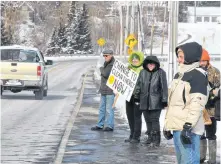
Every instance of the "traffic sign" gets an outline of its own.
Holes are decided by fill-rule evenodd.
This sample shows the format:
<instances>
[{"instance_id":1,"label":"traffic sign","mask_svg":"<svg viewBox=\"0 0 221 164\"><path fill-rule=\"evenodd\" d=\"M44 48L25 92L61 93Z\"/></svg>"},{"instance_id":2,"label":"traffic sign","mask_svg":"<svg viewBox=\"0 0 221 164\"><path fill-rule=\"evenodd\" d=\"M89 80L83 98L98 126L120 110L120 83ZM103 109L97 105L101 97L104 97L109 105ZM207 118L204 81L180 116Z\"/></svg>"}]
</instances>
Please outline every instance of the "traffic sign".
<instances>
[{"instance_id":1,"label":"traffic sign","mask_svg":"<svg viewBox=\"0 0 221 164\"><path fill-rule=\"evenodd\" d=\"M129 47L128 47L127 51L129 55L131 55L133 51L133 49Z\"/></svg>"},{"instance_id":2,"label":"traffic sign","mask_svg":"<svg viewBox=\"0 0 221 164\"><path fill-rule=\"evenodd\" d=\"M136 45L138 41L137 40L134 35L135 34L131 34L126 38L125 42L131 49Z\"/></svg>"},{"instance_id":3,"label":"traffic sign","mask_svg":"<svg viewBox=\"0 0 221 164\"><path fill-rule=\"evenodd\" d=\"M104 38L101 38L97 40L97 44L100 46L104 46L106 42Z\"/></svg>"}]
</instances>

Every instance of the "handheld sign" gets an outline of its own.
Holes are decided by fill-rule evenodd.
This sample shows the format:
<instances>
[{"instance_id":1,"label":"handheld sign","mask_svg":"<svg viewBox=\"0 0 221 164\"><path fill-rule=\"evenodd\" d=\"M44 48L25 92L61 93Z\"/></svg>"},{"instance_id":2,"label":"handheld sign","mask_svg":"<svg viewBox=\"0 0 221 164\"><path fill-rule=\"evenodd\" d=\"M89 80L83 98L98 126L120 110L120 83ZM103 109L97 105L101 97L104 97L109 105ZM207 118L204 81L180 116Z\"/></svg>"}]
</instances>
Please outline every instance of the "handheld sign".
<instances>
[{"instance_id":1,"label":"handheld sign","mask_svg":"<svg viewBox=\"0 0 221 164\"><path fill-rule=\"evenodd\" d=\"M129 69L125 64L118 60L115 60L115 62L112 69L106 85L116 92L118 94L123 96L125 100L130 101L131 97L137 81L138 77L138 73L137 73L134 71Z\"/></svg>"}]
</instances>

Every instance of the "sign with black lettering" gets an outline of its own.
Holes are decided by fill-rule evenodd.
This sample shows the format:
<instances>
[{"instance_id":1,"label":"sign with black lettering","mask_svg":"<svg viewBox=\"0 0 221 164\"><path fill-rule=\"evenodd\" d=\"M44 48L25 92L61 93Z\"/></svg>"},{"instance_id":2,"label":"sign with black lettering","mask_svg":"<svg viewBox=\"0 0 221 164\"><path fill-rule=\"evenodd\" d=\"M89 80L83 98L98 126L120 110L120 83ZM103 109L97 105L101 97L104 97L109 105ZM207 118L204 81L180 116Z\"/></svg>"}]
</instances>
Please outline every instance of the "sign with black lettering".
<instances>
[{"instance_id":1,"label":"sign with black lettering","mask_svg":"<svg viewBox=\"0 0 221 164\"><path fill-rule=\"evenodd\" d=\"M138 73L128 68L125 64L118 60L115 60L115 62L112 69L106 85L116 92L120 95L121 95L128 101L130 101L132 95L138 78Z\"/></svg>"}]
</instances>

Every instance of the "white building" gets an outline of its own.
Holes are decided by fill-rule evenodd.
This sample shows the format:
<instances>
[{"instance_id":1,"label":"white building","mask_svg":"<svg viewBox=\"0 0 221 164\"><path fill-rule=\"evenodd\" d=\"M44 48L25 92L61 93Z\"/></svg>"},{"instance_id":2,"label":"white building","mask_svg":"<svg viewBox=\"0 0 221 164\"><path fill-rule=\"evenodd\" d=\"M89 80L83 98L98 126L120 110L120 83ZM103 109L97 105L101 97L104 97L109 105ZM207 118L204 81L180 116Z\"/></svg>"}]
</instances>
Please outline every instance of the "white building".
<instances>
[{"instance_id":1,"label":"white building","mask_svg":"<svg viewBox=\"0 0 221 164\"><path fill-rule=\"evenodd\" d=\"M221 16L221 8L219 7L196 7L196 14L195 11L194 7L187 7L187 12L188 22L190 23L194 23L195 17L195 13L196 15L196 22L199 23L201 22L206 23L206 22L209 23L217 23Z\"/></svg>"}]
</instances>

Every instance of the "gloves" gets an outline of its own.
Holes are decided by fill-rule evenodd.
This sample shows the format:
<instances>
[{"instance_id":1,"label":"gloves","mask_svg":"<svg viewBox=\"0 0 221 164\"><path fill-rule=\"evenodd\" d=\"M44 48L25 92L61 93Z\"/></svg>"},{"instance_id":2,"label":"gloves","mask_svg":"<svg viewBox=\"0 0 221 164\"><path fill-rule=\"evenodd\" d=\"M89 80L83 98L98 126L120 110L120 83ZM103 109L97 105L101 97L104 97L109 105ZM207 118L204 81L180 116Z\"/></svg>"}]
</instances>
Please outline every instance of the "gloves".
<instances>
[{"instance_id":1,"label":"gloves","mask_svg":"<svg viewBox=\"0 0 221 164\"><path fill-rule=\"evenodd\" d=\"M191 134L192 124L190 123L185 123L183 127L183 131L182 129L180 137L182 143L185 144L191 144L192 143L191 140Z\"/></svg>"},{"instance_id":2,"label":"gloves","mask_svg":"<svg viewBox=\"0 0 221 164\"><path fill-rule=\"evenodd\" d=\"M163 130L163 134L166 139L169 140L173 138L173 136L171 132L172 131L169 131Z\"/></svg>"},{"instance_id":3,"label":"gloves","mask_svg":"<svg viewBox=\"0 0 221 164\"><path fill-rule=\"evenodd\" d=\"M162 102L163 106L163 108L166 108L168 105L168 103L166 102Z\"/></svg>"}]
</instances>

